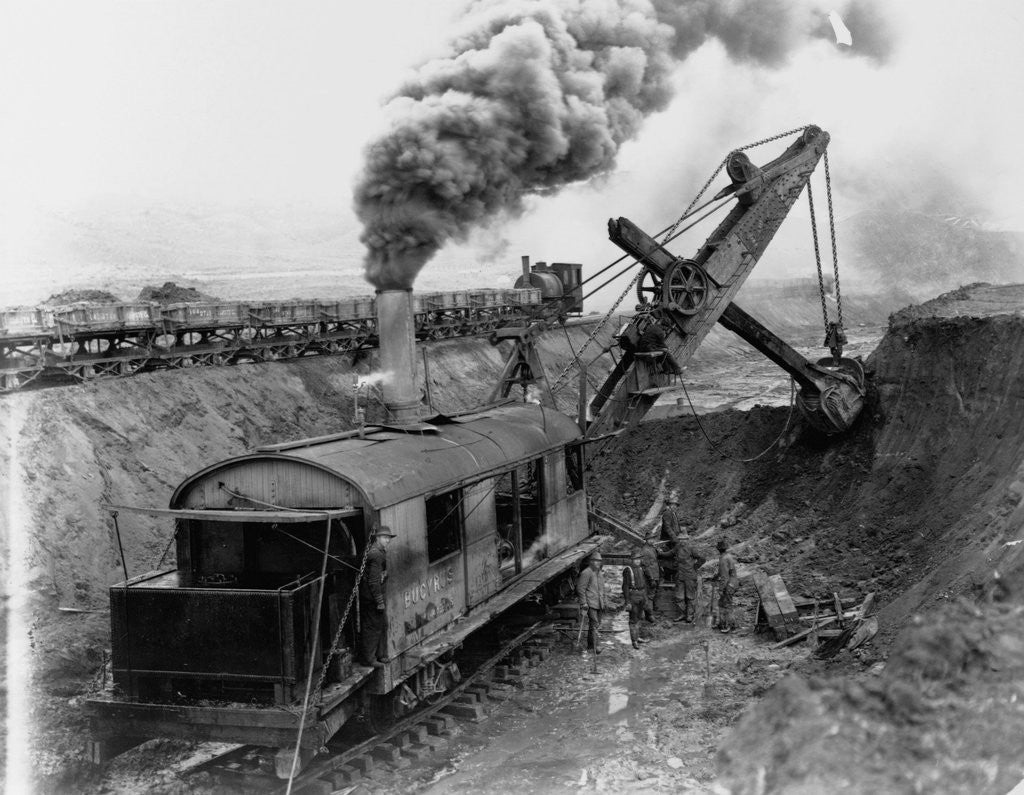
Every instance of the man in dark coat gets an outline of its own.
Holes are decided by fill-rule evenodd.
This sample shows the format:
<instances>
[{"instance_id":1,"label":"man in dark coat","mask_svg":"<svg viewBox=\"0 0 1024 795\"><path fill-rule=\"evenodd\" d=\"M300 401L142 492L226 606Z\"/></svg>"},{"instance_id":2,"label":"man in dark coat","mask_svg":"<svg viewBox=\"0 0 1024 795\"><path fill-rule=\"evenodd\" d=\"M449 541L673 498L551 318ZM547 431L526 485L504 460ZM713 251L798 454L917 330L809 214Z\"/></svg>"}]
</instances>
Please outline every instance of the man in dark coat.
<instances>
[{"instance_id":1,"label":"man in dark coat","mask_svg":"<svg viewBox=\"0 0 1024 795\"><path fill-rule=\"evenodd\" d=\"M629 629L631 641L633 648L638 649L641 642L639 631L639 625L648 603L649 590L651 586L651 581L648 573L643 564L641 553L638 549L632 553L630 562L623 570L622 590L625 603L629 610Z\"/></svg>"},{"instance_id":2,"label":"man in dark coat","mask_svg":"<svg viewBox=\"0 0 1024 795\"><path fill-rule=\"evenodd\" d=\"M688 534L684 530L677 538L675 553L677 570L675 600L677 608L677 616L675 620L693 623L695 616L698 581L698 570L706 559L697 548Z\"/></svg>"},{"instance_id":3,"label":"man in dark coat","mask_svg":"<svg viewBox=\"0 0 1024 795\"><path fill-rule=\"evenodd\" d=\"M577 579L577 594L580 606L580 617L581 623L585 612L588 622L588 649L593 649L596 655L600 653L598 632L601 619L601 610L605 608L604 593L604 583L601 571L603 560L600 552L596 551L589 556L587 567L582 571Z\"/></svg>"},{"instance_id":4,"label":"man in dark coat","mask_svg":"<svg viewBox=\"0 0 1024 795\"><path fill-rule=\"evenodd\" d=\"M382 667L387 659L386 637L385 588L387 573L386 547L395 536L387 526L381 526L374 532L370 548L367 553L364 571L359 584L360 614L362 625L359 641L359 663L366 666Z\"/></svg>"}]
</instances>

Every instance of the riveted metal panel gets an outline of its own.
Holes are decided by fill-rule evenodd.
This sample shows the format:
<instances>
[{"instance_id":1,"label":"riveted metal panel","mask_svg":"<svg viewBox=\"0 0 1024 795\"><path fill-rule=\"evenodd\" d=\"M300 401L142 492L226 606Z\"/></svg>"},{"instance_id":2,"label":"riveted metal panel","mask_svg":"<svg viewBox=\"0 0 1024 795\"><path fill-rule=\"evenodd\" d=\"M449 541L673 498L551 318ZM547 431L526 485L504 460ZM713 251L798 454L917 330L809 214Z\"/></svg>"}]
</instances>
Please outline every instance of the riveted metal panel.
<instances>
[{"instance_id":1,"label":"riveted metal panel","mask_svg":"<svg viewBox=\"0 0 1024 795\"><path fill-rule=\"evenodd\" d=\"M397 536L388 547L388 579L386 587L388 626L388 654L393 657L422 640L432 632L462 615L465 609L465 594L462 551L456 552L434 563L428 563L425 504L423 498L415 498L380 511L380 522L390 527Z\"/></svg>"},{"instance_id":2,"label":"riveted metal panel","mask_svg":"<svg viewBox=\"0 0 1024 795\"><path fill-rule=\"evenodd\" d=\"M465 512L465 573L467 606L471 607L501 588L502 581L499 567L494 488L496 479L489 479L463 489Z\"/></svg>"},{"instance_id":3,"label":"riveted metal panel","mask_svg":"<svg viewBox=\"0 0 1024 795\"><path fill-rule=\"evenodd\" d=\"M565 496L549 508L548 526L549 548L550 553L560 551L576 543L586 537L589 533L586 505L586 494L582 491L578 491L571 495Z\"/></svg>"}]
</instances>

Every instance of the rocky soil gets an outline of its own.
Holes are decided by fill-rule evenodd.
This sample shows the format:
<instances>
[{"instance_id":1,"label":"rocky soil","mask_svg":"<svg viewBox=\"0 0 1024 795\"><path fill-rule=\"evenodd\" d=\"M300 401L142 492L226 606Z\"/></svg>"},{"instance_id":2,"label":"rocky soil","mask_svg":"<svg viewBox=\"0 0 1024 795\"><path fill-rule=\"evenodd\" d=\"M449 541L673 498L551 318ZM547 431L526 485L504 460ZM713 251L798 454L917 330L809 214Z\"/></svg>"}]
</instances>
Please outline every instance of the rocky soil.
<instances>
[{"instance_id":1,"label":"rocky soil","mask_svg":"<svg viewBox=\"0 0 1024 795\"><path fill-rule=\"evenodd\" d=\"M698 792L716 786L731 792L895 791L1004 792L1024 775L1021 726L1024 586L1024 324L1022 288L995 290L981 285L894 316L888 334L868 361L873 386L870 407L846 438L827 440L805 430L784 405L660 420L608 445L593 460L590 484L598 505L634 522L653 512L672 488L707 545L722 536L732 544L744 564L782 573L792 592L814 595L837 589L875 592L882 607L880 636L858 656L846 655L829 664L793 658L751 664L748 669L780 668L746 679L737 659L764 657L760 639L742 635L720 661L736 691L735 708L711 718L696 757L685 734L658 741L685 765L647 789L672 789L687 775ZM18 722L31 733L33 774L39 792L116 788L84 772L78 699L89 690L108 646L107 585L123 578L114 527L102 504L164 505L176 484L199 467L263 443L332 432L349 426L355 375L370 369L336 357L302 361L167 373L6 396L3 456L6 522L26 544L25 561L15 561L31 646L25 649L31 672L29 710ZM435 410L453 413L486 397L502 356L484 342L451 341L430 347L430 381ZM168 554L169 530L158 522L121 516L119 520L127 568L133 574L155 567ZM545 339L543 354L553 382L588 331L577 329ZM716 334L686 376L698 381L716 355L746 361L732 342ZM664 720L644 728L666 733L676 706L669 692L657 697ZM690 648L661 673L697 666ZM621 759L610 751L606 761L627 764L635 744L624 742ZM595 685L626 687L621 670ZM576 404L572 385L558 397L565 409ZM750 464L737 461L758 455L780 436L779 444ZM752 610L752 587L743 586L745 610ZM612 780L588 775L584 789ZM669 650L678 639L665 634L658 640ZM585 699L584 689L557 696ZM597 360L595 381L607 363Z\"/></svg>"}]
</instances>

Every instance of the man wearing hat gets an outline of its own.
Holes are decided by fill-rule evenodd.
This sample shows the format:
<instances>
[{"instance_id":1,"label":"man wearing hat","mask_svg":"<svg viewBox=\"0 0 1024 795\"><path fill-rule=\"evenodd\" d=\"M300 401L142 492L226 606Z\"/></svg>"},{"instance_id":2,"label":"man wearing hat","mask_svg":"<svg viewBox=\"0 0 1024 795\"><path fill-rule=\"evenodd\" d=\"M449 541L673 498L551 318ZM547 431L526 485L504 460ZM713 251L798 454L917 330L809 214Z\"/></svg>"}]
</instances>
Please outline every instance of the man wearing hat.
<instances>
[{"instance_id":1,"label":"man wearing hat","mask_svg":"<svg viewBox=\"0 0 1024 795\"><path fill-rule=\"evenodd\" d=\"M661 515L661 540L670 542L669 549L673 549L677 538L679 534L679 522L677 514L679 503L677 496L673 493L668 499L665 507Z\"/></svg>"},{"instance_id":2,"label":"man wearing hat","mask_svg":"<svg viewBox=\"0 0 1024 795\"><path fill-rule=\"evenodd\" d=\"M596 654L600 653L598 632L600 624L600 611L605 608L604 595L604 584L601 569L603 562L602 557L599 551L594 551L588 559L588 565L582 571L577 579L577 594L580 604L581 622L585 611L588 621L588 649L593 649Z\"/></svg>"},{"instance_id":3,"label":"man wearing hat","mask_svg":"<svg viewBox=\"0 0 1024 795\"><path fill-rule=\"evenodd\" d=\"M698 586L698 570L707 558L698 549L684 528L677 537L675 553L676 567L676 584L675 599L677 610L676 621L684 621L691 624L695 619L697 590Z\"/></svg>"},{"instance_id":4,"label":"man wearing hat","mask_svg":"<svg viewBox=\"0 0 1024 795\"><path fill-rule=\"evenodd\" d=\"M386 547L395 536L387 526L381 526L374 531L370 547L367 553L364 571L359 586L360 614L362 625L359 647L359 663L366 666L383 667L386 657L385 581L387 576Z\"/></svg>"},{"instance_id":5,"label":"man wearing hat","mask_svg":"<svg viewBox=\"0 0 1024 795\"><path fill-rule=\"evenodd\" d=\"M720 583L721 591L719 599L719 612L718 627L722 633L728 633L736 628L732 613L732 600L739 583L735 558L728 551L728 544L723 540L718 540L716 547L720 554L718 573L713 579Z\"/></svg>"},{"instance_id":6,"label":"man wearing hat","mask_svg":"<svg viewBox=\"0 0 1024 795\"><path fill-rule=\"evenodd\" d=\"M640 549L636 548L631 555L630 563L623 570L622 590L625 603L629 611L629 617L628 622L631 642L634 649L638 649L641 642L639 634L639 625L647 607L650 588L652 583L648 573L644 566Z\"/></svg>"},{"instance_id":7,"label":"man wearing hat","mask_svg":"<svg viewBox=\"0 0 1024 795\"><path fill-rule=\"evenodd\" d=\"M644 611L644 616L647 621L653 623L656 605L656 600L661 579L661 571L657 551L654 545L655 536L653 535L645 537L640 549L641 564L648 578L649 587L647 599Z\"/></svg>"}]
</instances>

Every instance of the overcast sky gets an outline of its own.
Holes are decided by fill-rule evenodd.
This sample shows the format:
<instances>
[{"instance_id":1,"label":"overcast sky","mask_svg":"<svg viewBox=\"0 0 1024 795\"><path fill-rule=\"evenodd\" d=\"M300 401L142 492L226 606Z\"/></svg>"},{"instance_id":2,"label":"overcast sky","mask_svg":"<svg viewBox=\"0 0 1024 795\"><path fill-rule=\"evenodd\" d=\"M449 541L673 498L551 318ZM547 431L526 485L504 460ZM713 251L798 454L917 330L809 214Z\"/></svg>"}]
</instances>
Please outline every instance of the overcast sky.
<instances>
[{"instance_id":1,"label":"overcast sky","mask_svg":"<svg viewBox=\"0 0 1024 795\"><path fill-rule=\"evenodd\" d=\"M134 2L10 0L0 18L6 235L26 235L37 212L122 202L186 207L201 203L233 204L307 202L350 220L351 189L364 145L384 124L380 106L408 70L432 54L457 24L462 3L455 0L375 0L371 3L238 0L138 0ZM1024 124L1021 12L1012 0L977 3L918 0L883 4L896 36L895 53L885 66L841 55L826 41L796 51L786 66L775 70L732 64L716 43L704 47L678 69L676 98L668 110L651 118L638 139L623 146L615 175L532 203L533 212L474 243L476 247L506 242L513 267L519 254L598 261L615 255L603 237L605 218L625 214L653 227L670 221L729 148L812 121L829 130L840 215L865 197L851 185L877 173L896 173L911 155L931 158L958 183L984 197L993 219L1004 225L1023 229L1018 138Z\"/></svg>"}]
</instances>

